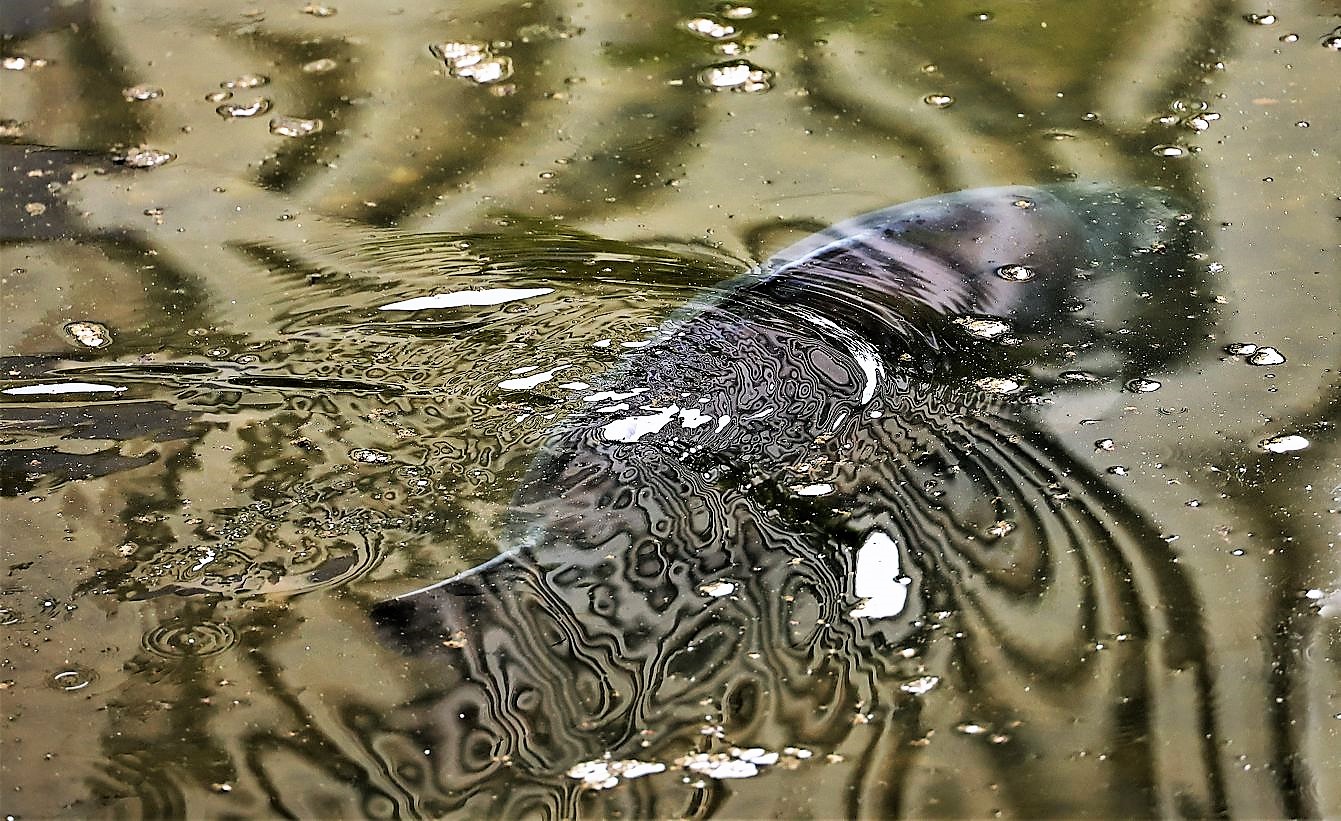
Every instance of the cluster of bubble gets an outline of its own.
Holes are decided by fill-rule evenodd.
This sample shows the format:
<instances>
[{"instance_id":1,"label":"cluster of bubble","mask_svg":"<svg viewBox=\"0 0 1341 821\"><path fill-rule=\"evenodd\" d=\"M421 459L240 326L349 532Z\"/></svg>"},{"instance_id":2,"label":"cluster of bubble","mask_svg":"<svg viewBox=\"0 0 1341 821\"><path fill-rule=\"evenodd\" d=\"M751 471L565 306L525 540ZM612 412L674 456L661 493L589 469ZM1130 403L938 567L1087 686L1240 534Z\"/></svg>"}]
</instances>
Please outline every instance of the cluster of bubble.
<instances>
[{"instance_id":1,"label":"cluster of bubble","mask_svg":"<svg viewBox=\"0 0 1341 821\"><path fill-rule=\"evenodd\" d=\"M497 84L510 78L513 73L513 61L508 55L495 54L493 44L482 41L450 41L430 44L429 50L432 55L443 62L450 76L482 85Z\"/></svg>"}]
</instances>

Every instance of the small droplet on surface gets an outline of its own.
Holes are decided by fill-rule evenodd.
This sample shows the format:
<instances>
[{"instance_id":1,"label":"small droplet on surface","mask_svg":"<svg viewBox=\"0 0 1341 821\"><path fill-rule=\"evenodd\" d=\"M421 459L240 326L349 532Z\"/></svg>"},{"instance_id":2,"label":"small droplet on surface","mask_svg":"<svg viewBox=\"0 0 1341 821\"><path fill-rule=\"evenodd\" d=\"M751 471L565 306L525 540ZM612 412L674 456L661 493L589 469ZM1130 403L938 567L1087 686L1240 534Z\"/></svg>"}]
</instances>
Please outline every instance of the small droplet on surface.
<instances>
[{"instance_id":1,"label":"small droplet on surface","mask_svg":"<svg viewBox=\"0 0 1341 821\"><path fill-rule=\"evenodd\" d=\"M82 320L70 322L63 326L63 330L70 339L81 346L94 349L104 348L110 345L112 341L112 335L107 326L93 321Z\"/></svg>"},{"instance_id":2,"label":"small droplet on surface","mask_svg":"<svg viewBox=\"0 0 1341 821\"><path fill-rule=\"evenodd\" d=\"M271 119L269 125L269 133L292 138L301 138L321 131L324 125L322 120L315 118L309 119L287 116L279 116Z\"/></svg>"},{"instance_id":3,"label":"small droplet on surface","mask_svg":"<svg viewBox=\"0 0 1341 821\"><path fill-rule=\"evenodd\" d=\"M993 19L993 14L988 11L979 11L981 12L976 12L970 15L970 19L979 22L987 22Z\"/></svg>"},{"instance_id":4,"label":"small droplet on surface","mask_svg":"<svg viewBox=\"0 0 1341 821\"><path fill-rule=\"evenodd\" d=\"M1247 357L1247 362L1252 365L1259 366L1272 366L1286 363L1286 359L1275 347L1263 346Z\"/></svg>"},{"instance_id":5,"label":"small droplet on surface","mask_svg":"<svg viewBox=\"0 0 1341 821\"><path fill-rule=\"evenodd\" d=\"M1172 144L1162 144L1154 147L1151 151L1158 156L1168 158L1185 158L1189 153L1186 147Z\"/></svg>"},{"instance_id":6,"label":"small droplet on surface","mask_svg":"<svg viewBox=\"0 0 1341 821\"><path fill-rule=\"evenodd\" d=\"M1305 449L1310 445L1310 441L1305 437L1294 434L1283 434L1263 440L1259 446L1265 451L1272 453L1285 453L1299 451Z\"/></svg>"},{"instance_id":7,"label":"small droplet on surface","mask_svg":"<svg viewBox=\"0 0 1341 821\"><path fill-rule=\"evenodd\" d=\"M133 86L123 89L122 94L127 101L146 101L161 98L164 93L163 88L142 84Z\"/></svg>"},{"instance_id":8,"label":"small droplet on surface","mask_svg":"<svg viewBox=\"0 0 1341 821\"><path fill-rule=\"evenodd\" d=\"M1299 35L1296 33L1288 33L1278 38L1281 43L1296 43L1299 39Z\"/></svg>"},{"instance_id":9,"label":"small droplet on surface","mask_svg":"<svg viewBox=\"0 0 1341 821\"><path fill-rule=\"evenodd\" d=\"M257 98L248 102L240 103L226 103L217 107L216 112L226 119L236 119L253 117L266 113L271 108L271 102L265 98Z\"/></svg>"},{"instance_id":10,"label":"small droplet on surface","mask_svg":"<svg viewBox=\"0 0 1341 821\"><path fill-rule=\"evenodd\" d=\"M1025 282L1031 280L1036 276L1036 272L1031 268L1027 266L1018 264L1002 265L995 270L995 274L1002 279L1015 282Z\"/></svg>"},{"instance_id":11,"label":"small droplet on surface","mask_svg":"<svg viewBox=\"0 0 1341 821\"><path fill-rule=\"evenodd\" d=\"M1147 393L1159 390L1162 386L1161 382L1154 379L1143 377L1139 377L1129 380L1126 384L1127 389L1133 392L1140 393Z\"/></svg>"},{"instance_id":12,"label":"small droplet on surface","mask_svg":"<svg viewBox=\"0 0 1341 821\"><path fill-rule=\"evenodd\" d=\"M950 106L955 102L955 98L949 95L943 94L928 94L923 98L923 102L931 106L938 108L946 108Z\"/></svg>"},{"instance_id":13,"label":"small droplet on surface","mask_svg":"<svg viewBox=\"0 0 1341 821\"><path fill-rule=\"evenodd\" d=\"M707 66L698 73L697 80L700 86L714 90L725 90L749 93L762 92L770 89L773 76L771 71L742 60Z\"/></svg>"}]
</instances>

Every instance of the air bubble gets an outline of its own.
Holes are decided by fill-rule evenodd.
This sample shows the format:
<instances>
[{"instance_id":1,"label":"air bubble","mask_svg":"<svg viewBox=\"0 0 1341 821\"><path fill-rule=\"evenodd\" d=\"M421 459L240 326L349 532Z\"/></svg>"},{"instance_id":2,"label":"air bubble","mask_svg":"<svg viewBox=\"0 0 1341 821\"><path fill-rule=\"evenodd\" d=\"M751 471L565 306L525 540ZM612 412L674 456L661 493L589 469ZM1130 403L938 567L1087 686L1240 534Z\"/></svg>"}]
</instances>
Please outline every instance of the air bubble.
<instances>
[{"instance_id":1,"label":"air bubble","mask_svg":"<svg viewBox=\"0 0 1341 821\"><path fill-rule=\"evenodd\" d=\"M961 316L952 321L970 335L980 339L994 339L1003 335L1011 330L1010 325L1003 321L996 319L983 317Z\"/></svg>"},{"instance_id":2,"label":"air bubble","mask_svg":"<svg viewBox=\"0 0 1341 821\"><path fill-rule=\"evenodd\" d=\"M926 675L903 682L900 686L900 690L905 693L918 696L923 695L935 688L940 683L940 677L932 675Z\"/></svg>"},{"instance_id":3,"label":"air bubble","mask_svg":"<svg viewBox=\"0 0 1341 821\"><path fill-rule=\"evenodd\" d=\"M287 116L281 116L270 119L269 128L270 133L285 137L296 138L304 137L321 131L323 127L323 121L316 118L309 119Z\"/></svg>"},{"instance_id":4,"label":"air bubble","mask_svg":"<svg viewBox=\"0 0 1341 821\"><path fill-rule=\"evenodd\" d=\"M390 454L379 450L367 448L356 448L349 451L349 458L354 461L369 464L387 464L391 462L392 458Z\"/></svg>"},{"instance_id":5,"label":"air bubble","mask_svg":"<svg viewBox=\"0 0 1341 821\"><path fill-rule=\"evenodd\" d=\"M1334 51L1341 51L1341 34L1333 34L1323 38L1320 42L1323 47Z\"/></svg>"},{"instance_id":6,"label":"air bubble","mask_svg":"<svg viewBox=\"0 0 1341 821\"><path fill-rule=\"evenodd\" d=\"M20 71L32 68L41 68L47 65L47 61L40 58L32 58L19 55L5 57L0 60L0 66L8 70Z\"/></svg>"},{"instance_id":7,"label":"air bubble","mask_svg":"<svg viewBox=\"0 0 1341 821\"><path fill-rule=\"evenodd\" d=\"M489 44L479 41L455 41L429 45L429 50L436 57L444 62L450 76L468 80L483 85L498 83L511 77L513 70L512 59L507 56L494 54Z\"/></svg>"},{"instance_id":8,"label":"air bubble","mask_svg":"<svg viewBox=\"0 0 1341 821\"><path fill-rule=\"evenodd\" d=\"M931 106L938 108L946 108L954 104L955 98L949 95L943 94L928 94L923 98L923 102Z\"/></svg>"},{"instance_id":9,"label":"air bubble","mask_svg":"<svg viewBox=\"0 0 1341 821\"><path fill-rule=\"evenodd\" d=\"M1189 152L1187 148L1183 146L1172 144L1163 144L1153 147L1152 152L1158 156L1169 158L1183 158L1187 156Z\"/></svg>"},{"instance_id":10,"label":"air bubble","mask_svg":"<svg viewBox=\"0 0 1341 821\"><path fill-rule=\"evenodd\" d=\"M975 380L974 385L987 392L1004 395L1015 394L1022 390L1024 386L1022 382L1016 379L1008 377L986 377Z\"/></svg>"},{"instance_id":11,"label":"air bubble","mask_svg":"<svg viewBox=\"0 0 1341 821\"><path fill-rule=\"evenodd\" d=\"M1268 12L1264 13L1248 13L1243 15L1244 20L1253 25L1268 26L1274 25L1277 21L1277 17L1273 13Z\"/></svg>"},{"instance_id":12,"label":"air bubble","mask_svg":"<svg viewBox=\"0 0 1341 821\"><path fill-rule=\"evenodd\" d=\"M726 90L750 93L768 91L774 74L770 71L743 60L739 60L706 67L697 74L697 81L701 86L715 90Z\"/></svg>"},{"instance_id":13,"label":"air bubble","mask_svg":"<svg viewBox=\"0 0 1341 821\"><path fill-rule=\"evenodd\" d=\"M712 40L722 40L734 37L738 34L738 30L730 24L707 17L696 17L685 21L682 25L689 32L705 39Z\"/></svg>"},{"instance_id":14,"label":"air bubble","mask_svg":"<svg viewBox=\"0 0 1341 821\"><path fill-rule=\"evenodd\" d=\"M1144 377L1140 377L1129 380L1126 384L1127 389L1133 392L1140 393L1147 393L1159 390L1162 386L1161 382L1154 379Z\"/></svg>"},{"instance_id":15,"label":"air bubble","mask_svg":"<svg viewBox=\"0 0 1341 821\"><path fill-rule=\"evenodd\" d=\"M97 349L109 346L112 341L112 335L107 326L97 322L82 320L68 323L63 326L63 330L72 341L84 347Z\"/></svg>"},{"instance_id":16,"label":"air bubble","mask_svg":"<svg viewBox=\"0 0 1341 821\"><path fill-rule=\"evenodd\" d=\"M1283 434L1266 439L1259 443L1260 448L1271 453L1287 453L1306 449L1311 443L1306 437L1294 434Z\"/></svg>"},{"instance_id":17,"label":"air bubble","mask_svg":"<svg viewBox=\"0 0 1341 821\"><path fill-rule=\"evenodd\" d=\"M1036 272L1031 268L1018 264L1011 264L998 267L994 273L999 277L1006 280L1016 282L1025 282L1031 280L1036 276Z\"/></svg>"},{"instance_id":18,"label":"air bubble","mask_svg":"<svg viewBox=\"0 0 1341 821\"><path fill-rule=\"evenodd\" d=\"M133 86L123 89L122 94L127 101L146 101L161 98L164 93L163 89L158 87L143 84Z\"/></svg>"},{"instance_id":19,"label":"air bubble","mask_svg":"<svg viewBox=\"0 0 1341 821\"><path fill-rule=\"evenodd\" d=\"M1259 366L1271 366L1286 363L1286 359L1275 347L1263 346L1247 357L1247 362L1252 365Z\"/></svg>"},{"instance_id":20,"label":"air bubble","mask_svg":"<svg viewBox=\"0 0 1341 821\"><path fill-rule=\"evenodd\" d=\"M255 88L269 84L269 79L267 76L253 73L247 73L230 80L224 81L219 84L221 88L230 90Z\"/></svg>"},{"instance_id":21,"label":"air bubble","mask_svg":"<svg viewBox=\"0 0 1341 821\"><path fill-rule=\"evenodd\" d=\"M1097 451L1111 452L1115 450L1115 442L1110 437L1094 441L1094 446Z\"/></svg>"},{"instance_id":22,"label":"air bubble","mask_svg":"<svg viewBox=\"0 0 1341 821\"><path fill-rule=\"evenodd\" d=\"M320 58L304 64L301 69L304 73L315 74L325 73L335 69L339 66L335 60L328 58Z\"/></svg>"},{"instance_id":23,"label":"air bubble","mask_svg":"<svg viewBox=\"0 0 1341 821\"><path fill-rule=\"evenodd\" d=\"M225 119L248 118L266 113L271 107L271 102L265 98L256 98L248 102L242 103L226 103L217 107L216 112Z\"/></svg>"},{"instance_id":24,"label":"air bubble","mask_svg":"<svg viewBox=\"0 0 1341 821\"><path fill-rule=\"evenodd\" d=\"M175 159L175 155L169 152L151 148L140 146L126 150L124 153L113 156L113 162L134 168L149 169L163 165Z\"/></svg>"}]
</instances>

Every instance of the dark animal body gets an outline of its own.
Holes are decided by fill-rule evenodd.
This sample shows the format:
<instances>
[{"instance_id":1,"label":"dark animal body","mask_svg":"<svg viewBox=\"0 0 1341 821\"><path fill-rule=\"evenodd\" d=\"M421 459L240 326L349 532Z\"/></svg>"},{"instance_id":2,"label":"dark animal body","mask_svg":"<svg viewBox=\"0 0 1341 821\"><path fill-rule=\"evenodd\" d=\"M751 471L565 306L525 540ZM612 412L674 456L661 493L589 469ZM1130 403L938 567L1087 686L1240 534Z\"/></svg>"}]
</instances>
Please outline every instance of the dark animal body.
<instances>
[{"instance_id":1,"label":"dark animal body","mask_svg":"<svg viewBox=\"0 0 1341 821\"><path fill-rule=\"evenodd\" d=\"M875 212L815 235L668 322L656 343L631 356L603 388L632 406L622 415L582 413L557 429L517 493L499 558L458 577L380 605L374 615L387 638L443 683L411 706L382 717L386 732L407 734L435 749L434 806L468 812L681 816L923 814L1138 815L1218 812L1224 806L1197 605L1157 533L1032 423L1029 404L984 388L983 375L1018 374L1057 347L1110 347L1111 359L1129 364L1134 355L1120 335L1104 338L1103 306L1120 315L1124 292L1176 283L1188 258L1190 223L1154 193L1065 186L968 191ZM669 771L593 792L571 768L606 757L669 765ZM749 748L794 749L750 779L717 779L693 762L745 760ZM1015 346L985 342L964 329L972 322L999 322ZM1088 320L1068 311L1078 298L1093 303Z\"/></svg>"}]
</instances>

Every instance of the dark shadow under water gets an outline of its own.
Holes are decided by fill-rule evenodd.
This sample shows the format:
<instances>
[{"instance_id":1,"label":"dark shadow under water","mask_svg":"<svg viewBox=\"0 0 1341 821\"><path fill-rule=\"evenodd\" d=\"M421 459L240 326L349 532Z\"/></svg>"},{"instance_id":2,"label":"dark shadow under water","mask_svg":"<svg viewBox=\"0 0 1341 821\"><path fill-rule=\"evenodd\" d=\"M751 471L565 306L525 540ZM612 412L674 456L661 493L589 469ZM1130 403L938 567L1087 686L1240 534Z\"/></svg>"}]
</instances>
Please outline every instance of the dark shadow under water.
<instances>
[{"instance_id":1,"label":"dark shadow under water","mask_svg":"<svg viewBox=\"0 0 1341 821\"><path fill-rule=\"evenodd\" d=\"M1166 545L1139 515L1031 423L1032 396L1097 375L1127 375L1178 356L1196 334L1195 322L1150 344L1133 294L1153 288L1190 291L1195 222L1157 194L1068 186L968 191L876 212L806 240L730 286L718 299L685 310L600 387L628 409L578 414L555 431L516 496L499 559L375 609L385 638L415 657L416 678L435 683L402 707L370 717L372 734L400 736L433 751L433 777L407 789L434 811L661 816L985 815L1002 808L1027 816L1219 815L1225 807L1200 606Z\"/></svg>"}]
</instances>

